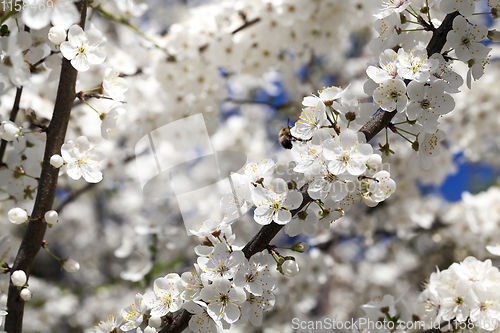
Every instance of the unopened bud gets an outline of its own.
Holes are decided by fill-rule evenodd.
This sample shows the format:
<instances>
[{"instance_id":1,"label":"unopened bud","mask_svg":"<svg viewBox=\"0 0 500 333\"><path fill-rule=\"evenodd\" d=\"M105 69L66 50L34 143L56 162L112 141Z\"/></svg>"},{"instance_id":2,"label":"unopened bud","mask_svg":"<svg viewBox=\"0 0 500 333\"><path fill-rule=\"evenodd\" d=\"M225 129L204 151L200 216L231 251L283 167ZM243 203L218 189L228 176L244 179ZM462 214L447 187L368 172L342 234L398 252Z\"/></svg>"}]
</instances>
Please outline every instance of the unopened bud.
<instances>
[{"instance_id":1,"label":"unopened bud","mask_svg":"<svg viewBox=\"0 0 500 333\"><path fill-rule=\"evenodd\" d=\"M16 286L21 286L25 285L26 281L27 281L27 277L25 272L21 270L16 270L18 271L13 272L11 276L11 280L13 285Z\"/></svg>"},{"instance_id":2,"label":"unopened bud","mask_svg":"<svg viewBox=\"0 0 500 333\"><path fill-rule=\"evenodd\" d=\"M303 253L309 249L309 247L308 243L303 242L299 242L291 247L291 250L297 252Z\"/></svg>"},{"instance_id":3,"label":"unopened bud","mask_svg":"<svg viewBox=\"0 0 500 333\"><path fill-rule=\"evenodd\" d=\"M64 162L63 158L59 155L55 154L57 155L53 155L50 159L50 164L55 168L60 168L64 163Z\"/></svg>"},{"instance_id":4,"label":"unopened bud","mask_svg":"<svg viewBox=\"0 0 500 333\"><path fill-rule=\"evenodd\" d=\"M48 211L47 211L44 216L46 222L50 224L54 224L58 222L58 214L56 211L52 210Z\"/></svg>"},{"instance_id":5,"label":"unopened bud","mask_svg":"<svg viewBox=\"0 0 500 333\"><path fill-rule=\"evenodd\" d=\"M53 43L57 45L58 45L65 41L66 37L66 30L60 26L53 26L49 31L48 35L48 39Z\"/></svg>"},{"instance_id":6,"label":"unopened bud","mask_svg":"<svg viewBox=\"0 0 500 333\"><path fill-rule=\"evenodd\" d=\"M70 259L61 259L60 261L64 270L65 270L69 273L73 273L77 272L80 268L80 267L79 263L74 260Z\"/></svg>"},{"instance_id":7,"label":"unopened bud","mask_svg":"<svg viewBox=\"0 0 500 333\"><path fill-rule=\"evenodd\" d=\"M20 293L20 297L25 301L29 301L32 297L32 294L29 289L25 288L23 288Z\"/></svg>"},{"instance_id":8,"label":"unopened bud","mask_svg":"<svg viewBox=\"0 0 500 333\"><path fill-rule=\"evenodd\" d=\"M284 274L289 277L293 277L299 273L299 267L297 263L293 260L288 260L283 263L282 268Z\"/></svg>"},{"instance_id":9,"label":"unopened bud","mask_svg":"<svg viewBox=\"0 0 500 333\"><path fill-rule=\"evenodd\" d=\"M28 217L27 212L21 208L17 207L10 210L9 209L8 215L9 221L15 224L21 224L27 221Z\"/></svg>"}]
</instances>

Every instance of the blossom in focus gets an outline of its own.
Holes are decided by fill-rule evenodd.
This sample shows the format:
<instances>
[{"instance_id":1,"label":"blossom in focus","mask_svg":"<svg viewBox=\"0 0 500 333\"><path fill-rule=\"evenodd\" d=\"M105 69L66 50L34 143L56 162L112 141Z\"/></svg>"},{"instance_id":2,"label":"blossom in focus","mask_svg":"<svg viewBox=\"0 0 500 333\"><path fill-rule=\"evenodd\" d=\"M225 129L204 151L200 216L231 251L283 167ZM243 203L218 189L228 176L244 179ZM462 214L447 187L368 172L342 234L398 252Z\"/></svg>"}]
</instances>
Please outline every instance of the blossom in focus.
<instances>
[{"instance_id":1,"label":"blossom in focus","mask_svg":"<svg viewBox=\"0 0 500 333\"><path fill-rule=\"evenodd\" d=\"M233 281L235 286L242 287L247 291L255 295L263 295L264 291L275 289L276 282L275 278L271 276L268 266L269 264L269 254L260 252L253 255L248 261L241 265L236 274Z\"/></svg>"},{"instance_id":2,"label":"blossom in focus","mask_svg":"<svg viewBox=\"0 0 500 333\"><path fill-rule=\"evenodd\" d=\"M209 282L205 275L202 275L202 272L198 264L195 263L194 266L195 267L194 271L190 271L182 273L181 278L181 282L184 287L184 289L181 294L181 298L185 301L191 300L195 301L200 299L200 295L201 291L205 286L209 284Z\"/></svg>"},{"instance_id":3,"label":"blossom in focus","mask_svg":"<svg viewBox=\"0 0 500 333\"><path fill-rule=\"evenodd\" d=\"M320 171L312 177L312 181L309 185L307 191L310 197L314 199L318 199L325 200L327 197L331 200L336 201L340 201L347 195L348 191L348 187L346 182L344 178L336 175L330 172L327 166L322 165Z\"/></svg>"},{"instance_id":4,"label":"blossom in focus","mask_svg":"<svg viewBox=\"0 0 500 333\"><path fill-rule=\"evenodd\" d=\"M223 277L229 279L234 277L240 266L246 259L242 251L236 251L230 252L225 243L219 243L214 246L213 252L206 257L198 257L197 262L202 272L202 278L214 279L219 277Z\"/></svg>"},{"instance_id":5,"label":"blossom in focus","mask_svg":"<svg viewBox=\"0 0 500 333\"><path fill-rule=\"evenodd\" d=\"M143 302L143 296L139 293L135 295L135 300L133 304L122 309L120 314L124 319L125 323L119 328L124 331L129 331L140 326L143 321L143 315L147 312L147 307L145 302Z\"/></svg>"},{"instance_id":6,"label":"blossom in focus","mask_svg":"<svg viewBox=\"0 0 500 333\"><path fill-rule=\"evenodd\" d=\"M439 61L437 59L433 58L428 59L426 48L416 45L411 51L407 52L402 48L398 50L397 57L397 63L398 73L402 78L412 80L423 83L429 79L431 71L433 71L439 65Z\"/></svg>"},{"instance_id":7,"label":"blossom in focus","mask_svg":"<svg viewBox=\"0 0 500 333\"><path fill-rule=\"evenodd\" d=\"M488 28L484 25L470 25L465 18L459 15L453 20L453 30L449 31L447 35L447 41L451 47L455 50L456 55L459 60L466 62L479 54L483 54L486 47L481 41L485 39L488 33Z\"/></svg>"},{"instance_id":8,"label":"blossom in focus","mask_svg":"<svg viewBox=\"0 0 500 333\"><path fill-rule=\"evenodd\" d=\"M282 178L275 178L266 189L259 186L253 189L252 194L252 199L257 207L254 213L254 220L261 225L267 225L274 221L275 223L282 224L288 223L292 217L290 210L298 209L303 199L301 194L296 191L289 191L287 183Z\"/></svg>"},{"instance_id":9,"label":"blossom in focus","mask_svg":"<svg viewBox=\"0 0 500 333\"><path fill-rule=\"evenodd\" d=\"M373 93L373 98L375 103L379 104L382 109L388 111L394 111L397 109L398 112L405 112L407 103L406 88L405 84L402 80L396 79L389 79L380 83Z\"/></svg>"},{"instance_id":10,"label":"blossom in focus","mask_svg":"<svg viewBox=\"0 0 500 333\"><path fill-rule=\"evenodd\" d=\"M365 192L363 194L363 200L367 206L372 207L376 206L380 202L386 200L395 191L396 187L395 181L390 178L389 172L382 170L377 173L370 179L364 180L368 185Z\"/></svg>"},{"instance_id":11,"label":"blossom in focus","mask_svg":"<svg viewBox=\"0 0 500 333\"><path fill-rule=\"evenodd\" d=\"M332 86L330 87L326 87L322 90L318 90L318 96L314 95L304 97L302 104L305 106L314 110L315 109L319 111L324 113L328 107L334 105L334 101L340 98L347 92L349 87L343 89L339 87Z\"/></svg>"},{"instance_id":12,"label":"blossom in focus","mask_svg":"<svg viewBox=\"0 0 500 333\"><path fill-rule=\"evenodd\" d=\"M411 81L407 88L407 92L410 100L406 111L409 121L418 120L426 132L431 133L435 133L437 129L439 116L449 113L454 109L455 105L454 99L448 94L444 93L446 82L439 80L429 84L420 83L416 81Z\"/></svg>"},{"instance_id":13,"label":"blossom in focus","mask_svg":"<svg viewBox=\"0 0 500 333\"><path fill-rule=\"evenodd\" d=\"M94 65L102 63L106 57L105 53L102 49L106 42L99 30L95 29L89 29L85 33L79 25L72 25L68 32L68 41L62 43L60 47L61 52L66 59L70 60L73 67L79 71L86 71L90 68L89 63Z\"/></svg>"},{"instance_id":14,"label":"blossom in focus","mask_svg":"<svg viewBox=\"0 0 500 333\"><path fill-rule=\"evenodd\" d=\"M394 50L390 49L386 49L383 53L380 54L379 59L380 67L376 66L369 66L366 71L368 77L378 84L386 80L395 78L398 76L397 59L397 54Z\"/></svg>"},{"instance_id":15,"label":"blossom in focus","mask_svg":"<svg viewBox=\"0 0 500 333\"><path fill-rule=\"evenodd\" d=\"M181 308L181 300L180 296L181 284L181 280L180 275L173 273L167 275L163 278L159 278L154 281L154 291L144 294L143 300L150 309L151 307L151 315L156 316L163 316L170 312L175 312Z\"/></svg>"},{"instance_id":16,"label":"blossom in focus","mask_svg":"<svg viewBox=\"0 0 500 333\"><path fill-rule=\"evenodd\" d=\"M296 123L291 129L291 133L294 137L305 140L311 139L316 132L328 124L326 115L326 111L319 108L308 107L303 109L298 121ZM316 100L312 97L313 101L311 102L322 103L320 100Z\"/></svg>"},{"instance_id":17,"label":"blossom in focus","mask_svg":"<svg viewBox=\"0 0 500 333\"><path fill-rule=\"evenodd\" d=\"M230 280L221 277L214 280L210 286L202 290L201 295L202 299L208 301L208 314L212 317L218 319L223 319L229 323L234 323L240 318L240 311L238 306L244 303L246 299L245 291L239 287L233 286Z\"/></svg>"},{"instance_id":18,"label":"blossom in focus","mask_svg":"<svg viewBox=\"0 0 500 333\"><path fill-rule=\"evenodd\" d=\"M328 161L329 159L328 169L329 173L336 175L340 175L346 172L352 175L357 176L363 173L366 169L366 165L365 163L373 153L373 149L370 144L364 143L364 134L350 130L346 130L333 139L329 139L323 142L323 154Z\"/></svg>"},{"instance_id":19,"label":"blossom in focus","mask_svg":"<svg viewBox=\"0 0 500 333\"><path fill-rule=\"evenodd\" d=\"M124 101L125 97L124 93L128 90L128 84L125 79L119 77L119 72L112 68L108 68L105 72L105 77L103 81L103 88L106 94L108 94L113 100L118 101Z\"/></svg>"},{"instance_id":20,"label":"blossom in focus","mask_svg":"<svg viewBox=\"0 0 500 333\"><path fill-rule=\"evenodd\" d=\"M95 147L91 147L89 141L85 136L81 136L74 142L71 140L61 146L61 153L62 157L66 163L63 167L70 178L77 180L83 177L88 183L96 183L102 181L102 174L99 169L101 161L105 158L104 153L101 149Z\"/></svg>"}]
</instances>

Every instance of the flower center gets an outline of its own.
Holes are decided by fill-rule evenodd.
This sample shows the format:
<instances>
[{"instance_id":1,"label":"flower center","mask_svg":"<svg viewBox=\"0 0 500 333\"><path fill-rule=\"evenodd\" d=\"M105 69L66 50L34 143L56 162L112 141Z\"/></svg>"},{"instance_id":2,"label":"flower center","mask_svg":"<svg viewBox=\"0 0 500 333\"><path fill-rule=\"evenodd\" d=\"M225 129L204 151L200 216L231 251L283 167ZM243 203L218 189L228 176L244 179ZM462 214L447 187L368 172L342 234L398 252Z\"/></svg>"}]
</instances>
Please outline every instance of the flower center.
<instances>
[{"instance_id":1,"label":"flower center","mask_svg":"<svg viewBox=\"0 0 500 333\"><path fill-rule=\"evenodd\" d=\"M471 42L470 40L467 36L463 36L461 40L461 44L467 47L468 49Z\"/></svg>"},{"instance_id":2,"label":"flower center","mask_svg":"<svg viewBox=\"0 0 500 333\"><path fill-rule=\"evenodd\" d=\"M85 55L86 51L86 50L85 46L82 46L78 48L78 54L81 55Z\"/></svg>"},{"instance_id":3,"label":"flower center","mask_svg":"<svg viewBox=\"0 0 500 333\"><path fill-rule=\"evenodd\" d=\"M399 96L399 94L397 90L392 90L388 95L389 98L393 100L397 100Z\"/></svg>"},{"instance_id":4,"label":"flower center","mask_svg":"<svg viewBox=\"0 0 500 333\"><path fill-rule=\"evenodd\" d=\"M350 161L350 157L348 153L346 152L344 152L342 156L340 158L341 161L345 163L348 163Z\"/></svg>"},{"instance_id":5,"label":"flower center","mask_svg":"<svg viewBox=\"0 0 500 333\"><path fill-rule=\"evenodd\" d=\"M338 181L338 177L332 174L333 173L329 173L323 178L330 183L332 183L336 181L337 179ZM348 156L347 158L349 158ZM344 162L346 162L345 160Z\"/></svg>"},{"instance_id":6,"label":"flower center","mask_svg":"<svg viewBox=\"0 0 500 333\"><path fill-rule=\"evenodd\" d=\"M229 303L229 298L227 294L220 294L220 299L219 297L220 304L221 302L223 306L227 305L228 301Z\"/></svg>"},{"instance_id":7,"label":"flower center","mask_svg":"<svg viewBox=\"0 0 500 333\"><path fill-rule=\"evenodd\" d=\"M283 206L282 203L276 200L274 200L271 206L271 209L276 212L282 209Z\"/></svg>"},{"instance_id":8,"label":"flower center","mask_svg":"<svg viewBox=\"0 0 500 333\"><path fill-rule=\"evenodd\" d=\"M256 277L254 274L250 273L246 275L246 282L249 283L254 281Z\"/></svg>"},{"instance_id":9,"label":"flower center","mask_svg":"<svg viewBox=\"0 0 500 333\"><path fill-rule=\"evenodd\" d=\"M421 108L424 109L429 109L430 107L430 101L426 100L422 100L420 104L421 104Z\"/></svg>"}]
</instances>

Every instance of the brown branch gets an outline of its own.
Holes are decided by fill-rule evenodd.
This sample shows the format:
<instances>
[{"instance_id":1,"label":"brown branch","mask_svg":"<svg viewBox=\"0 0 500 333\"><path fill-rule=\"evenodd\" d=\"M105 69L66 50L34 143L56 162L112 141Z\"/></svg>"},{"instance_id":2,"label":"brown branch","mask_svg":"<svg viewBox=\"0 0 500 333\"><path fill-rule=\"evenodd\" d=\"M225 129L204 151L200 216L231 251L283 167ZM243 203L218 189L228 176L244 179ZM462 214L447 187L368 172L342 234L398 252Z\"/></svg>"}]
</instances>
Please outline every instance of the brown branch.
<instances>
[{"instance_id":1,"label":"brown branch","mask_svg":"<svg viewBox=\"0 0 500 333\"><path fill-rule=\"evenodd\" d=\"M431 39L426 49L429 57L436 53L440 53L445 44L448 32L452 30L452 24L455 17L459 15L459 12L452 12L454 13L447 14L440 27L434 31ZM390 112L381 110L362 127L359 131L365 134L367 142L369 141L378 133L388 125L396 114L396 111Z\"/></svg>"},{"instance_id":2,"label":"brown branch","mask_svg":"<svg viewBox=\"0 0 500 333\"><path fill-rule=\"evenodd\" d=\"M188 326L189 320L191 318L191 314L186 310L182 310L181 312L174 317L172 323L170 323L164 326L159 332L160 333L180 333L184 331Z\"/></svg>"},{"instance_id":3,"label":"brown branch","mask_svg":"<svg viewBox=\"0 0 500 333\"><path fill-rule=\"evenodd\" d=\"M284 226L273 223L263 226L259 232L247 243L243 250L245 254L246 258L250 258L252 255L265 249L269 243ZM442 48L446 42L447 33L452 30L452 23L455 17L459 15L458 11L446 15L446 16L440 27L433 32L433 35L427 47L427 52L429 56L437 52L441 52ZM391 122L392 118L396 115L397 111L390 112L379 110L359 131L365 134L367 142L371 140ZM164 333L181 332L187 326L190 317L185 309L174 318L174 322L184 320L186 324L177 326L183 328L179 330L173 327L165 327L160 330L160 333ZM292 212L293 217L306 205L311 202L311 198L307 194L307 185L300 189L304 199L300 207Z\"/></svg>"},{"instance_id":4,"label":"brown branch","mask_svg":"<svg viewBox=\"0 0 500 333\"><path fill-rule=\"evenodd\" d=\"M20 101L22 93L23 88L22 86L19 88L17 88L14 103L12 108L11 111L9 120L13 122L15 122L19 109ZM5 152L7 144L7 141L2 139L1 141L0 148L0 167L6 166L7 165L3 163L3 159Z\"/></svg>"},{"instance_id":5,"label":"brown branch","mask_svg":"<svg viewBox=\"0 0 500 333\"><path fill-rule=\"evenodd\" d=\"M235 34L242 30L247 28L257 23L261 20L260 18L256 18L247 22L245 18L245 20L244 24L241 26L237 28L233 31L232 30L231 34Z\"/></svg>"},{"instance_id":6,"label":"brown branch","mask_svg":"<svg viewBox=\"0 0 500 333\"><path fill-rule=\"evenodd\" d=\"M52 208L56 190L59 170L54 168L50 164L50 158L55 154L60 154L61 147L64 142L70 116L71 109L74 101L77 72L67 59L63 59L58 90L51 122L47 130L47 137L44 156L37 194L31 218L14 262L11 272L22 270L29 276L35 258L42 245L47 225L43 220L44 214ZM7 306L8 312L5 323L5 330L10 333L21 333L24 311L24 302L20 297L18 288L10 285L9 289ZM87 0L76 3L81 16L79 25L84 29L87 10Z\"/></svg>"}]
</instances>

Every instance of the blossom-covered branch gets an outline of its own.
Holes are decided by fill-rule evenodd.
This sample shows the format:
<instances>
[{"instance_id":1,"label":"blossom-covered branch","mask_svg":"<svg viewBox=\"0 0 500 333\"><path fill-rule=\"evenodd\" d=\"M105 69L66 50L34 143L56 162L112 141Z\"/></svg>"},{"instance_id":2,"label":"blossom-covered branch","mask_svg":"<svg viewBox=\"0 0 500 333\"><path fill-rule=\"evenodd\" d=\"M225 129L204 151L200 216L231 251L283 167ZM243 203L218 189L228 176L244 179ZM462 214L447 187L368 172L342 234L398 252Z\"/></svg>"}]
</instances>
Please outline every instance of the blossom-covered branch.
<instances>
[{"instance_id":1,"label":"blossom-covered branch","mask_svg":"<svg viewBox=\"0 0 500 333\"><path fill-rule=\"evenodd\" d=\"M59 153L65 138L71 111L75 97L75 86L78 71L67 60L63 59L58 90L51 122L47 129L47 139L36 199L32 214L22 242L11 270L13 272L20 270L24 271L29 278L35 257L41 248L47 226L43 219L46 212L52 209L56 190L59 171L49 163L52 156ZM5 323L5 330L11 333L21 333L24 309L24 302L19 296L19 289L12 284L9 288L7 308L8 312ZM78 8L80 12L80 26L84 28L87 10L87 0L83 0L78 3Z\"/></svg>"}]
</instances>

